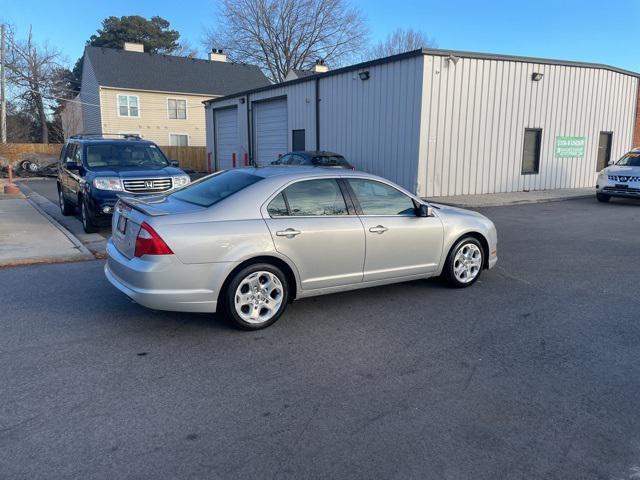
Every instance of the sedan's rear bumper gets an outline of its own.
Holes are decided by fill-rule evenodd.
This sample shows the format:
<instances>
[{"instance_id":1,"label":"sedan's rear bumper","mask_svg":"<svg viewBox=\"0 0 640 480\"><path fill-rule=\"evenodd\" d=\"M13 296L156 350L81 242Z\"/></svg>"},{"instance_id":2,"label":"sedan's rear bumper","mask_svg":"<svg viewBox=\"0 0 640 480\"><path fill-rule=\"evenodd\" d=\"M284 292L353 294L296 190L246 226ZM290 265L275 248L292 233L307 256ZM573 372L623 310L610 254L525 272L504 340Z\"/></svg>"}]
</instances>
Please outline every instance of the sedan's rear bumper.
<instances>
[{"instance_id":1,"label":"sedan's rear bumper","mask_svg":"<svg viewBox=\"0 0 640 480\"><path fill-rule=\"evenodd\" d=\"M135 302L151 309L186 312L216 312L218 291L233 265L226 263L194 264L183 264L173 255L155 256L150 259L140 258L129 259L120 253L109 239L107 246L108 259L104 268L105 274L110 283Z\"/></svg>"}]
</instances>

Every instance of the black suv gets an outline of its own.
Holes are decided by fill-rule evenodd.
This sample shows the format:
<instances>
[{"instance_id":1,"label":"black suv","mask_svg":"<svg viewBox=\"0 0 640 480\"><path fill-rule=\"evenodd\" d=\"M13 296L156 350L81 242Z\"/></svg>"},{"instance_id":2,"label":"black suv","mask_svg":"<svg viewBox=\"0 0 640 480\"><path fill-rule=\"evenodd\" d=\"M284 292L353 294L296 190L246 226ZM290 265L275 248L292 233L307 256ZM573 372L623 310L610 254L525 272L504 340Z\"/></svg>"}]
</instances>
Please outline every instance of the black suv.
<instances>
[{"instance_id":1,"label":"black suv","mask_svg":"<svg viewBox=\"0 0 640 480\"><path fill-rule=\"evenodd\" d=\"M168 160L156 144L131 135L125 135L118 138L109 138L99 135L77 135L69 138L63 147L60 155L57 182L60 207L64 215L71 215L79 211L84 230L88 233L95 232L98 226L105 226L110 224L114 206L119 196L128 196L156 194L169 191L188 184L191 180L186 173L177 167L179 162Z\"/></svg>"}]
</instances>

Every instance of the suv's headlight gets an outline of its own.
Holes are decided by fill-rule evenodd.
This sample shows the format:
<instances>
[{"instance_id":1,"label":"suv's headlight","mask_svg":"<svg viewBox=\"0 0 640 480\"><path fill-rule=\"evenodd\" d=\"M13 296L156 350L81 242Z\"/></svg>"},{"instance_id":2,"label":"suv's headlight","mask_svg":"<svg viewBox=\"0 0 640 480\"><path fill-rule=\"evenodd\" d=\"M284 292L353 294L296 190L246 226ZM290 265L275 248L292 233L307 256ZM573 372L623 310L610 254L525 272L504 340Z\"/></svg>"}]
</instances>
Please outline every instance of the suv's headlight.
<instances>
[{"instance_id":1,"label":"suv's headlight","mask_svg":"<svg viewBox=\"0 0 640 480\"><path fill-rule=\"evenodd\" d=\"M102 190L121 191L123 190L123 186L120 178L116 177L100 177L93 180L93 186L98 189Z\"/></svg>"},{"instance_id":2,"label":"suv's headlight","mask_svg":"<svg viewBox=\"0 0 640 480\"><path fill-rule=\"evenodd\" d=\"M176 188L182 187L190 183L190 177L187 175L179 175L173 177L173 187Z\"/></svg>"}]
</instances>

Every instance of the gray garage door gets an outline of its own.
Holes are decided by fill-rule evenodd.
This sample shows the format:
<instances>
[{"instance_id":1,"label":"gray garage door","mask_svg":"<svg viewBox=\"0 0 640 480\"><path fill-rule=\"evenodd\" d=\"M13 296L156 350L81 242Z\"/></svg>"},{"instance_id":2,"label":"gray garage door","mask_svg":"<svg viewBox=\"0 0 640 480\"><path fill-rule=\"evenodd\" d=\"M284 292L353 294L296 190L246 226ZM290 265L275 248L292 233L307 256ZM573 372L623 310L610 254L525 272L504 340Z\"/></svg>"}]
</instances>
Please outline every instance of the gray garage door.
<instances>
[{"instance_id":1,"label":"gray garage door","mask_svg":"<svg viewBox=\"0 0 640 480\"><path fill-rule=\"evenodd\" d=\"M218 169L226 169L233 168L232 159L234 152L236 155L236 166L240 166L241 158L238 143L238 126L237 107L234 107L217 110L215 110L215 149L216 165Z\"/></svg>"},{"instance_id":2,"label":"gray garage door","mask_svg":"<svg viewBox=\"0 0 640 480\"><path fill-rule=\"evenodd\" d=\"M288 143L287 134L288 129L287 114L287 100L286 99L273 100L254 103L252 107L253 110L255 158L257 163L262 165L270 163L288 151L287 147Z\"/></svg>"}]
</instances>

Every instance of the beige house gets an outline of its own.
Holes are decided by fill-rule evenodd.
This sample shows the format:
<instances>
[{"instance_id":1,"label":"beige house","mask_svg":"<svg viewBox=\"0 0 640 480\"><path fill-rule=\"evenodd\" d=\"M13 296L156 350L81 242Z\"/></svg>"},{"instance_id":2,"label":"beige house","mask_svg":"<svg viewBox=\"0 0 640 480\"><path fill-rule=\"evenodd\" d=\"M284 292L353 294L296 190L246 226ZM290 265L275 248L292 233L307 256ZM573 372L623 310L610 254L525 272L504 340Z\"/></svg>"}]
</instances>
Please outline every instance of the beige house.
<instances>
[{"instance_id":1,"label":"beige house","mask_svg":"<svg viewBox=\"0 0 640 480\"><path fill-rule=\"evenodd\" d=\"M206 146L204 101L246 89L269 85L269 81L257 66L228 63L225 54L220 50L211 51L207 60L156 54L145 53L141 44L125 43L124 49L85 47L81 93L75 98L67 102L62 115L62 122L66 137L79 133L116 134L137 134L162 146Z\"/></svg>"}]
</instances>

